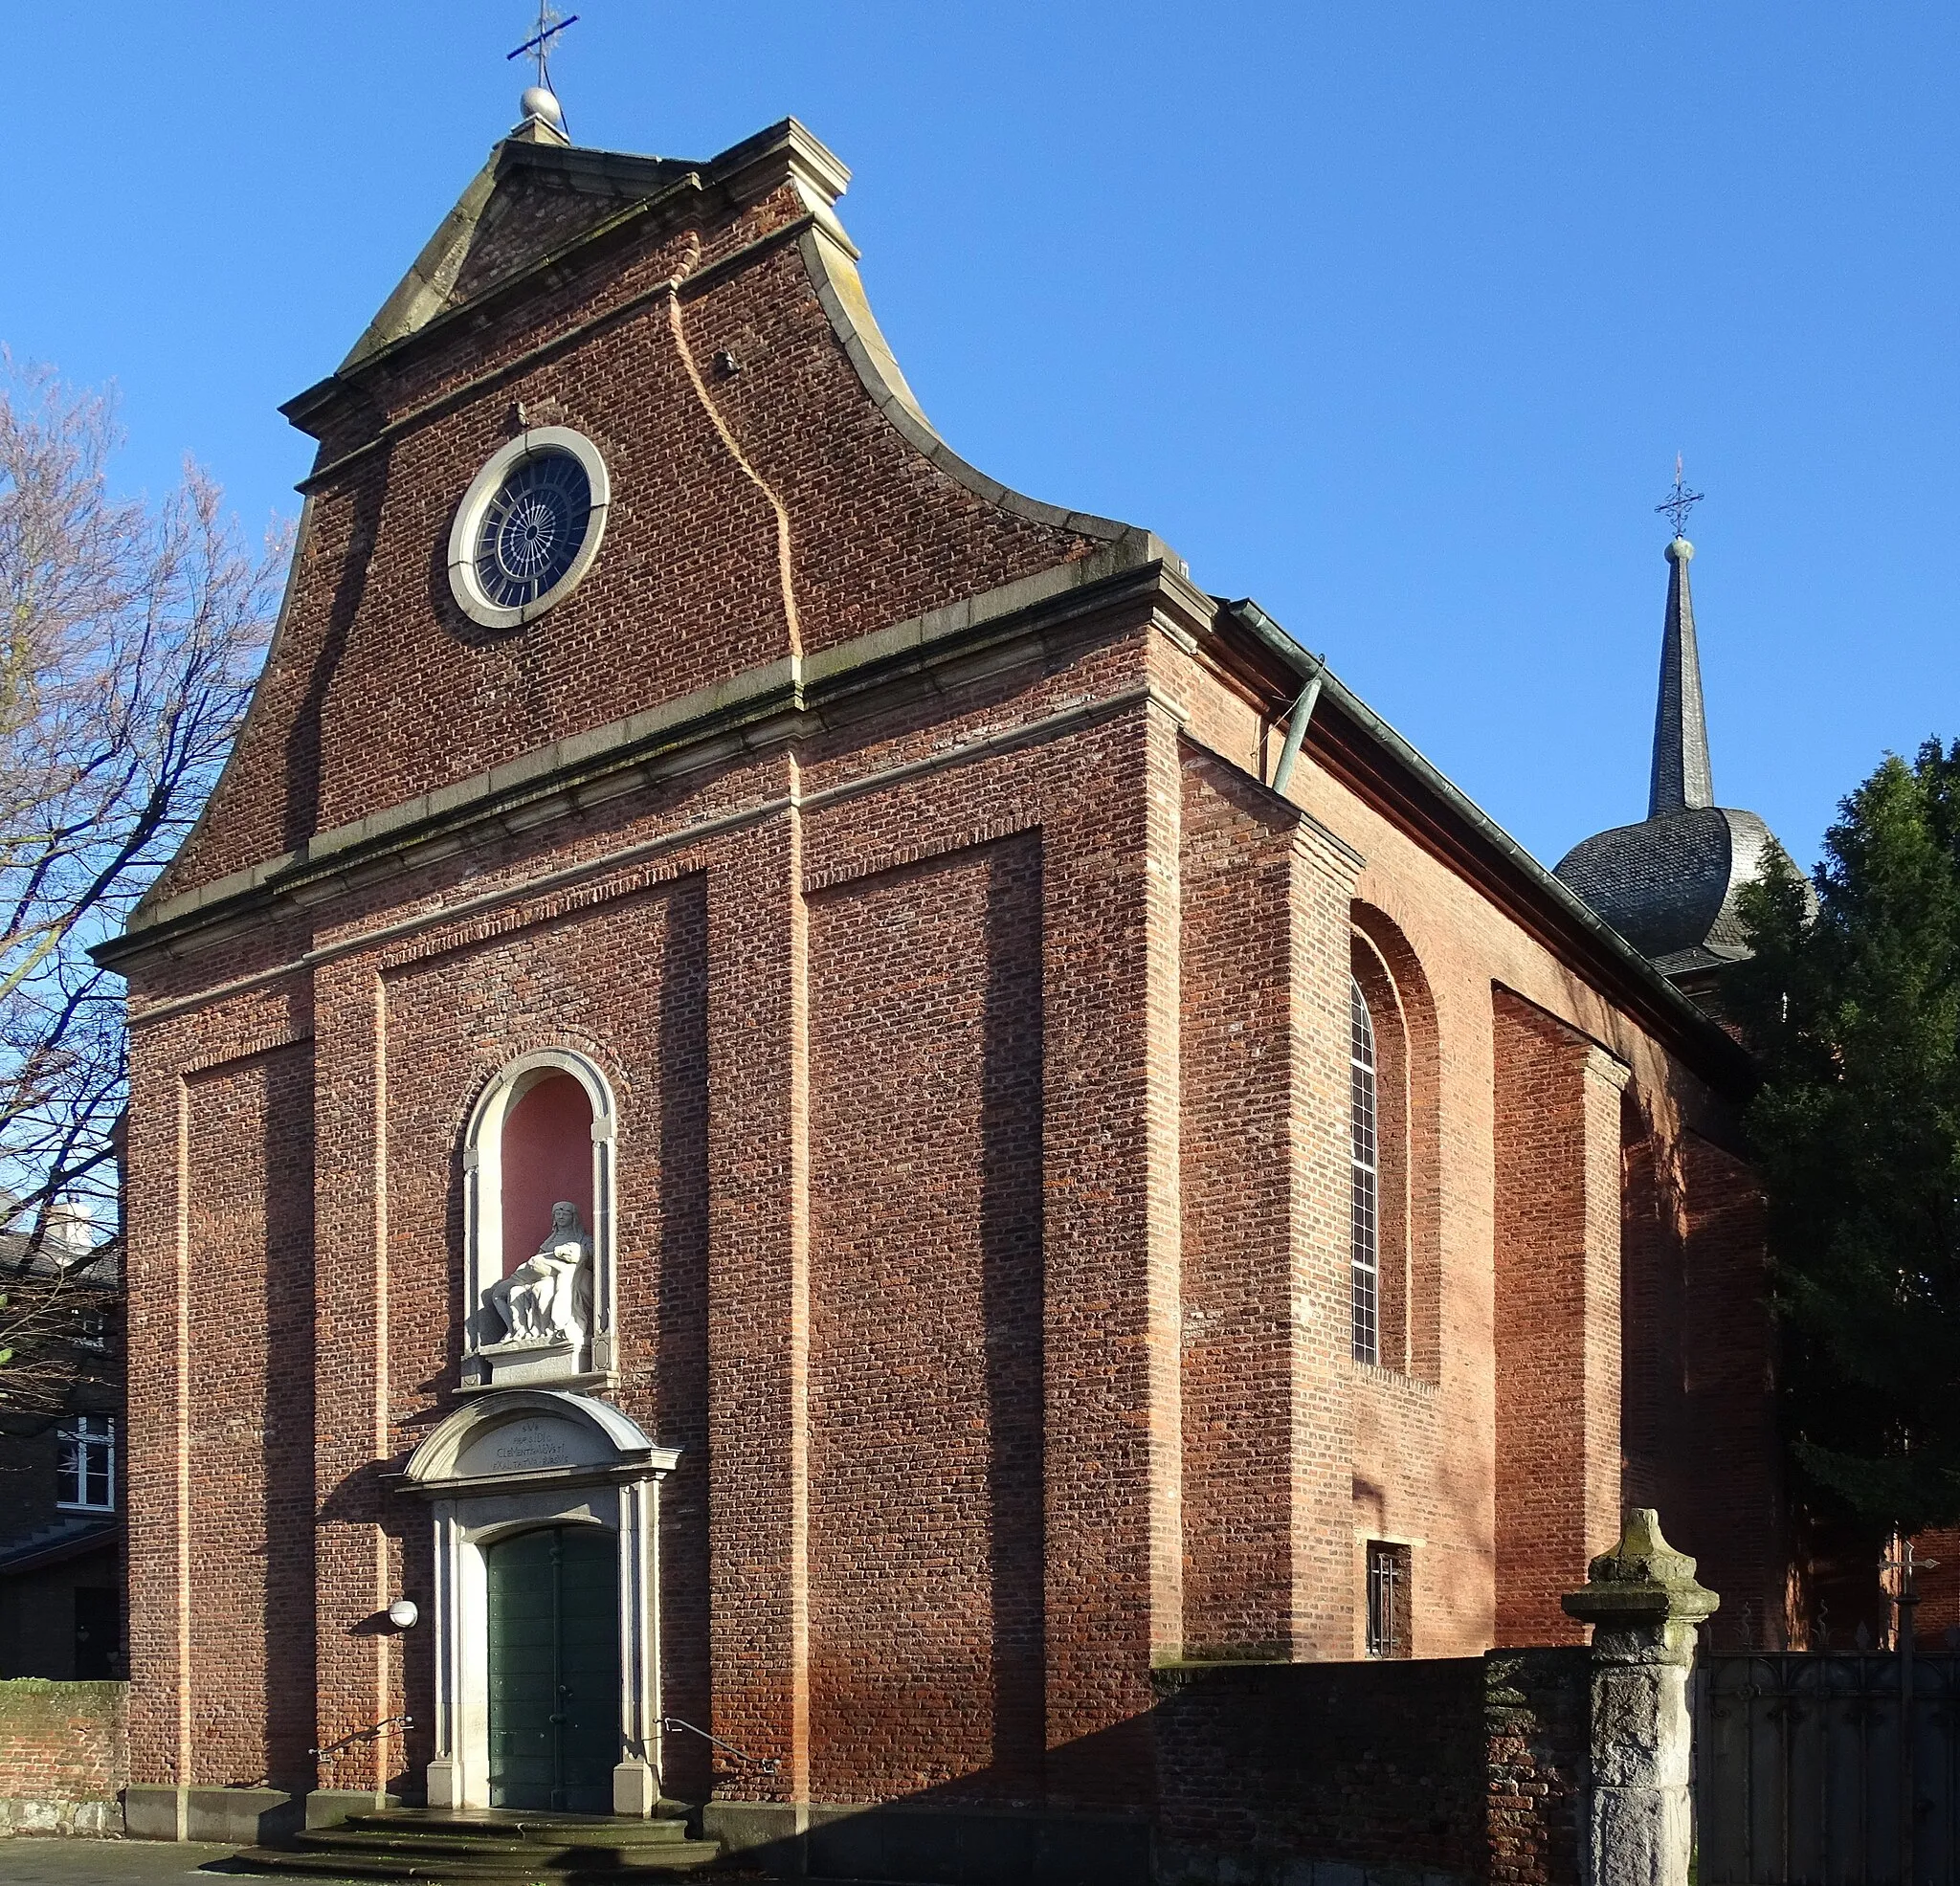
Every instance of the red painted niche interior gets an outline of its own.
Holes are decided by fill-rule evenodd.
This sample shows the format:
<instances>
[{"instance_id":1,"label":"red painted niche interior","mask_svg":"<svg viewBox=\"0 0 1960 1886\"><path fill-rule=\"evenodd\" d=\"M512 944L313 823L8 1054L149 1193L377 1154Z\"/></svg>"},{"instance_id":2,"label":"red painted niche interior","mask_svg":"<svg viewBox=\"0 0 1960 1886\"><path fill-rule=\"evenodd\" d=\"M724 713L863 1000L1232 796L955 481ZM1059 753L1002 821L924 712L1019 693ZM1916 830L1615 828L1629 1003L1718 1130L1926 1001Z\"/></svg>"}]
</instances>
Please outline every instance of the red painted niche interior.
<instances>
[{"instance_id":1,"label":"red painted niche interior","mask_svg":"<svg viewBox=\"0 0 1960 1886\"><path fill-rule=\"evenodd\" d=\"M553 1204L561 1200L573 1201L588 1235L593 1231L591 1108L583 1085L570 1075L555 1074L545 1076L525 1090L506 1116L501 1138L503 1271L507 1275L539 1249L550 1228Z\"/></svg>"}]
</instances>

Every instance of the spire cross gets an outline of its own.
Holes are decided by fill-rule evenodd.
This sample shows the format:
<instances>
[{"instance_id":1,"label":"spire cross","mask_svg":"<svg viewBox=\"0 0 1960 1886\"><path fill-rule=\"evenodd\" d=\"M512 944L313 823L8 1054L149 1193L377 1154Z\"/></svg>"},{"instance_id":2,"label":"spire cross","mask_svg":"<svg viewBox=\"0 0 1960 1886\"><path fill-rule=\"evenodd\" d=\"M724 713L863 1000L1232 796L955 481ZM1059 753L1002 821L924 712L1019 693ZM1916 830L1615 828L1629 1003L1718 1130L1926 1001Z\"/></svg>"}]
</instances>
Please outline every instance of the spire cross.
<instances>
[{"instance_id":1,"label":"spire cross","mask_svg":"<svg viewBox=\"0 0 1960 1886\"><path fill-rule=\"evenodd\" d=\"M540 0L537 31L532 37L506 55L507 62L528 55L532 56L537 68L537 85L549 91L548 58L554 42L579 16L562 17L549 0Z\"/></svg>"},{"instance_id":2,"label":"spire cross","mask_svg":"<svg viewBox=\"0 0 1960 1886\"><path fill-rule=\"evenodd\" d=\"M1683 480L1682 455L1678 454L1673 491L1667 499L1655 507L1657 513L1668 516L1672 521L1675 538L1683 536L1684 526L1693 506L1703 500L1704 494L1686 490Z\"/></svg>"}]
</instances>

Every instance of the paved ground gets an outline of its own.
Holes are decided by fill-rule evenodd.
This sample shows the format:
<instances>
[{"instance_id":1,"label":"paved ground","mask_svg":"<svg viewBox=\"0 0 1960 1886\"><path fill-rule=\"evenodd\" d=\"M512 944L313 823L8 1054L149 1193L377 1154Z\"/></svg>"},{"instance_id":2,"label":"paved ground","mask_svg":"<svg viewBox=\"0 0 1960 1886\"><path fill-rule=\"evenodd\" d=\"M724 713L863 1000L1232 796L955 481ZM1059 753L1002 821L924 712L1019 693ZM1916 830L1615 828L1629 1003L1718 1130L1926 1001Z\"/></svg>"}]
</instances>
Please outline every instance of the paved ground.
<instances>
[{"instance_id":1,"label":"paved ground","mask_svg":"<svg viewBox=\"0 0 1960 1886\"><path fill-rule=\"evenodd\" d=\"M234 1850L229 1847L144 1841L16 1836L0 1840L0 1886L184 1886L184 1882L196 1882L196 1886L218 1886L229 1877L225 1873L198 1871L210 1863L226 1859ZM230 1875L232 1881L242 1881L242 1875Z\"/></svg>"}]
</instances>

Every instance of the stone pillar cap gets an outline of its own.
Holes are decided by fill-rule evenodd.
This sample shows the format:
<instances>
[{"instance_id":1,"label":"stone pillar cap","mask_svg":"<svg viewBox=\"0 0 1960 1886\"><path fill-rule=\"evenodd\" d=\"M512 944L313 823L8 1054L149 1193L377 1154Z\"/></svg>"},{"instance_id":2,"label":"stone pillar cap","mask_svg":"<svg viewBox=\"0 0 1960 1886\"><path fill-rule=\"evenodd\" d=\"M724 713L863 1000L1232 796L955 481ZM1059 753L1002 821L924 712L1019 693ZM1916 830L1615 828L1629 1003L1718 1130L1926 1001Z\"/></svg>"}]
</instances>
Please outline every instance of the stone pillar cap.
<instances>
[{"instance_id":1,"label":"stone pillar cap","mask_svg":"<svg viewBox=\"0 0 1960 1886\"><path fill-rule=\"evenodd\" d=\"M1655 1509L1631 1509L1626 1516L1621 1538L1615 1549L1591 1561L1588 1585L1581 1590L1561 1597L1566 1612L1588 1623L1606 1625L1669 1621L1699 1622L1719 1609L1719 1595L1696 1582L1696 1561L1666 1543Z\"/></svg>"}]
</instances>

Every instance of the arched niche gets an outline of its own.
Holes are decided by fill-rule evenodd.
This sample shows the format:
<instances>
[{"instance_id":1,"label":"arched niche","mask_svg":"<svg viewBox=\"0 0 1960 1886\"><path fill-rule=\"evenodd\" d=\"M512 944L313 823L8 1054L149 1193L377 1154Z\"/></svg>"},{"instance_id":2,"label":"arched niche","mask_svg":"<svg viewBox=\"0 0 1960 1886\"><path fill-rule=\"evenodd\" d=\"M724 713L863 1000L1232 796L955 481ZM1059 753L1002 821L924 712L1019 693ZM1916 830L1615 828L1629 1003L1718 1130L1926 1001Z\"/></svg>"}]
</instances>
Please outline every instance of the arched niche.
<instances>
[{"instance_id":1,"label":"arched niche","mask_svg":"<svg viewBox=\"0 0 1960 1886\"><path fill-rule=\"evenodd\" d=\"M612 1090L601 1071L587 1057L569 1050L545 1049L523 1055L499 1072L474 1107L464 1141L466 1319L462 1384L465 1388L546 1384L590 1386L611 1380L615 1366L614 1227L616 1117ZM575 1216L568 1225L560 1209L567 1205Z\"/></svg>"}]
</instances>

